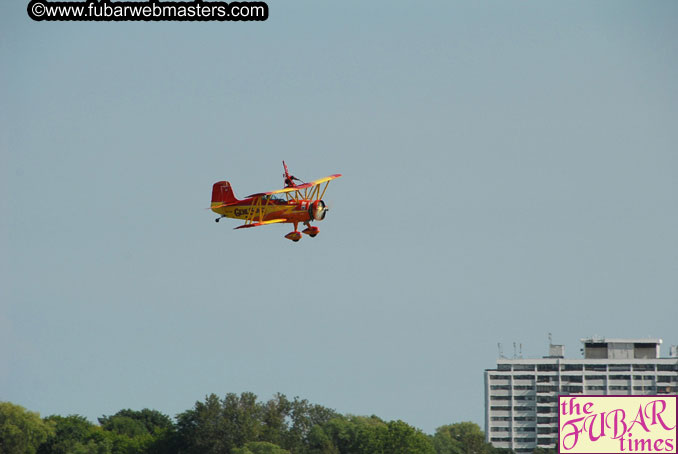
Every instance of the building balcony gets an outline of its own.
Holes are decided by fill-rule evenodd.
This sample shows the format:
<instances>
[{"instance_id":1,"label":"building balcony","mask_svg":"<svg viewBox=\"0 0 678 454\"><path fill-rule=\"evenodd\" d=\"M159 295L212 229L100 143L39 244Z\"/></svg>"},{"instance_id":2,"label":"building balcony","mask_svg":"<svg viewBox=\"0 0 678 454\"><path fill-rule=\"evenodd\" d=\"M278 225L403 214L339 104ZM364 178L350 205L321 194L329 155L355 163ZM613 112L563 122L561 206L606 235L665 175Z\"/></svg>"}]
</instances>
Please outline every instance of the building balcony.
<instances>
[{"instance_id":1,"label":"building balcony","mask_svg":"<svg viewBox=\"0 0 678 454\"><path fill-rule=\"evenodd\" d=\"M494 397L495 396L508 396L511 394L511 390L493 389L491 390L490 391L490 398Z\"/></svg>"},{"instance_id":2,"label":"building balcony","mask_svg":"<svg viewBox=\"0 0 678 454\"><path fill-rule=\"evenodd\" d=\"M513 391L513 396L522 396L535 395L535 393L534 389L516 390L515 388Z\"/></svg>"},{"instance_id":3,"label":"building balcony","mask_svg":"<svg viewBox=\"0 0 678 454\"><path fill-rule=\"evenodd\" d=\"M521 431L515 429L532 428L534 427L534 421L513 421L512 427L514 428L514 431Z\"/></svg>"}]
</instances>

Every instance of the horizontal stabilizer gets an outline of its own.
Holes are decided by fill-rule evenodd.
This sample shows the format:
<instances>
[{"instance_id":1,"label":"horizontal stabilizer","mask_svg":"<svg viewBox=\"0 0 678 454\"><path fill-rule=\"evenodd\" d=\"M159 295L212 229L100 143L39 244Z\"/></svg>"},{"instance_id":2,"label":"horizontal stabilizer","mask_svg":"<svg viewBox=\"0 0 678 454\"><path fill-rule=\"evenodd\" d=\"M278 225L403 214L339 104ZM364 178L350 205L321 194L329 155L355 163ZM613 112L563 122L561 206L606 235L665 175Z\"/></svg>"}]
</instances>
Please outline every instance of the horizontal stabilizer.
<instances>
[{"instance_id":1,"label":"horizontal stabilizer","mask_svg":"<svg viewBox=\"0 0 678 454\"><path fill-rule=\"evenodd\" d=\"M225 207L239 204L241 202L239 201L235 202L227 203L226 202L214 205L205 209L216 209Z\"/></svg>"}]
</instances>

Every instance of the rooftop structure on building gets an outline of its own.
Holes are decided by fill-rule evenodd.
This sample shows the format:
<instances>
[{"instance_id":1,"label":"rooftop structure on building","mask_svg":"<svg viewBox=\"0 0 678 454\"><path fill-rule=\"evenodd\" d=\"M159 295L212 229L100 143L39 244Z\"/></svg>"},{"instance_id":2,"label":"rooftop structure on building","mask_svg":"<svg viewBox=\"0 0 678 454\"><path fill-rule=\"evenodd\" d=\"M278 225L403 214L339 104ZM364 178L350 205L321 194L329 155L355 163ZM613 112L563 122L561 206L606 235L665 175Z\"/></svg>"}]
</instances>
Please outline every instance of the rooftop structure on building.
<instances>
[{"instance_id":1,"label":"rooftop structure on building","mask_svg":"<svg viewBox=\"0 0 678 454\"><path fill-rule=\"evenodd\" d=\"M485 370L485 429L487 441L499 448L509 448L518 453L531 453L536 447L555 448L558 440L558 395L582 394L595 395L620 394L637 395L678 394L678 348L671 347L671 356L662 358L660 354L661 338L625 339L592 337L581 339L583 359L565 359L564 346L549 343L548 355L541 358L529 359L517 358L509 359L501 357L497 360L497 368Z\"/></svg>"}]
</instances>

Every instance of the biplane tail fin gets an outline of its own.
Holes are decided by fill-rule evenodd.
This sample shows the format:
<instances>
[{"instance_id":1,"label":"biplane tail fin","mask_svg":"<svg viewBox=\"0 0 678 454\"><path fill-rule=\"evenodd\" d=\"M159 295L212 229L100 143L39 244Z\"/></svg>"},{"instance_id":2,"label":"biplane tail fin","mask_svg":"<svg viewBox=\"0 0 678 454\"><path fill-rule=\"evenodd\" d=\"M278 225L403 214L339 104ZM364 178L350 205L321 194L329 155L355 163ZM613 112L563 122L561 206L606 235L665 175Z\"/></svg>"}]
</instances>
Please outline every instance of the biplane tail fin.
<instances>
[{"instance_id":1,"label":"biplane tail fin","mask_svg":"<svg viewBox=\"0 0 678 454\"><path fill-rule=\"evenodd\" d=\"M212 204L216 203L227 204L236 203L240 201L240 200L236 198L232 188L228 181L219 181L213 185L212 198Z\"/></svg>"}]
</instances>

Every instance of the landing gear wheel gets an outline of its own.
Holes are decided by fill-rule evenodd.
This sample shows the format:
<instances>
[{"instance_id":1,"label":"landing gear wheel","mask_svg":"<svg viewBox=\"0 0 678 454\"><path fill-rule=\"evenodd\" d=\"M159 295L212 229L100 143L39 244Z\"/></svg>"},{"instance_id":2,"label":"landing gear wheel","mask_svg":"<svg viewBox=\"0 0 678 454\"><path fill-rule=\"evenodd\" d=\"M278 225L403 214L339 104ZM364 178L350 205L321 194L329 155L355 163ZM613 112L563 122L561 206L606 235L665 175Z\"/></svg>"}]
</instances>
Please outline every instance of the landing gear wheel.
<instances>
[{"instance_id":1,"label":"landing gear wheel","mask_svg":"<svg viewBox=\"0 0 678 454\"><path fill-rule=\"evenodd\" d=\"M218 223L220 220L220 218L216 218L215 221L216 222Z\"/></svg>"},{"instance_id":2,"label":"landing gear wheel","mask_svg":"<svg viewBox=\"0 0 678 454\"><path fill-rule=\"evenodd\" d=\"M301 232L311 237L315 237L319 232L319 230L317 227L309 225L310 224L304 224L308 227Z\"/></svg>"},{"instance_id":3,"label":"landing gear wheel","mask_svg":"<svg viewBox=\"0 0 678 454\"><path fill-rule=\"evenodd\" d=\"M302 236L300 232L296 231L286 234L285 237L286 238L295 242L298 242L301 238Z\"/></svg>"}]
</instances>

